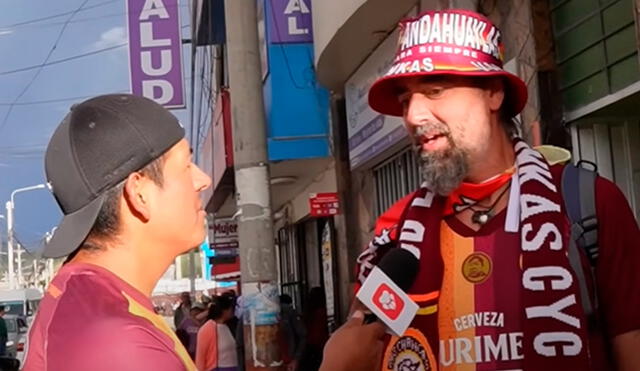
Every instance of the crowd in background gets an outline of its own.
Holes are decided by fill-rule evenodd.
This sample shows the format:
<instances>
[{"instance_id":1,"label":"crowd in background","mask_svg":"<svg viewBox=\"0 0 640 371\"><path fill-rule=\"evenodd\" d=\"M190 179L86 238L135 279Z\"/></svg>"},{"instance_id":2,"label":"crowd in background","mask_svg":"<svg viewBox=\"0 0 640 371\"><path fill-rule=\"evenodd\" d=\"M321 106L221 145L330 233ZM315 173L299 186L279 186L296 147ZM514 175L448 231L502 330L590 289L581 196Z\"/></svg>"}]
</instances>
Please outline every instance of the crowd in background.
<instances>
[{"instance_id":1,"label":"crowd in background","mask_svg":"<svg viewBox=\"0 0 640 371\"><path fill-rule=\"evenodd\" d=\"M187 350L199 370L208 371L244 371L244 332L243 334L241 299L231 290L210 296L202 295L199 301L193 300L188 292L181 293L180 303L174 311L173 318L176 334ZM307 295L302 314L295 308L291 297L286 294L280 295L280 318L279 343L282 356L287 371L313 371L318 370L322 361L322 351L329 336L324 293L323 288L315 287Z\"/></svg>"}]
</instances>

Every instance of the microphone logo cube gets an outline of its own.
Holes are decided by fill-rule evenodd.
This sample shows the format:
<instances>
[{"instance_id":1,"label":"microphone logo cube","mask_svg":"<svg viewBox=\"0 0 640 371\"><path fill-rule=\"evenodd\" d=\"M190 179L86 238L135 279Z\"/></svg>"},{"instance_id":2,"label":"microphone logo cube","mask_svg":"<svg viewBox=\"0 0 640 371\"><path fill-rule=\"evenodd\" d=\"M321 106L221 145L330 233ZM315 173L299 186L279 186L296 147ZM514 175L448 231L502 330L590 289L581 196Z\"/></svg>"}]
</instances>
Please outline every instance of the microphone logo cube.
<instances>
[{"instance_id":1,"label":"microphone logo cube","mask_svg":"<svg viewBox=\"0 0 640 371\"><path fill-rule=\"evenodd\" d=\"M405 305L404 301L396 294L392 288L384 283L378 287L373 296L373 301L376 306L391 320L395 320L399 317L403 310Z\"/></svg>"}]
</instances>

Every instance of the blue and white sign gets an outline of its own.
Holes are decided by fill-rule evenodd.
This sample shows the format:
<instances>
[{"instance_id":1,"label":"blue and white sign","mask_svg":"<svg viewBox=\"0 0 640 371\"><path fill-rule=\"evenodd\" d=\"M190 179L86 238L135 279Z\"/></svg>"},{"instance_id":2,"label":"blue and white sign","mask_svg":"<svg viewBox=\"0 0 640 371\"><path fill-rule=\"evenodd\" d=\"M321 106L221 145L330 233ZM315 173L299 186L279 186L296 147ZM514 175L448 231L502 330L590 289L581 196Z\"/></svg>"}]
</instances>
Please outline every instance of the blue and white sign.
<instances>
[{"instance_id":1,"label":"blue and white sign","mask_svg":"<svg viewBox=\"0 0 640 371\"><path fill-rule=\"evenodd\" d=\"M368 103L368 93L371 86L379 77L383 76L391 65L395 54L397 31L389 36L372 54L345 84L345 92L348 129L349 152L351 167L353 169L357 168L400 141L408 137L401 118L397 117L382 115L372 109Z\"/></svg>"}]
</instances>

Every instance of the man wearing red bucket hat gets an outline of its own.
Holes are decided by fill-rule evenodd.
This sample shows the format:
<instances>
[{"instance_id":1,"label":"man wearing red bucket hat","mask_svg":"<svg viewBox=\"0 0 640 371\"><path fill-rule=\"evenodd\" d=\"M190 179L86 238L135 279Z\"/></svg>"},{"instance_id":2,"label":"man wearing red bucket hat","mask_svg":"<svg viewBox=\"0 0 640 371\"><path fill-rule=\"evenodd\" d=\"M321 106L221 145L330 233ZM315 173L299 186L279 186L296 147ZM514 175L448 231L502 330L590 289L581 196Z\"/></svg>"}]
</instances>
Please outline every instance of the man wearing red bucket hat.
<instances>
[{"instance_id":1,"label":"man wearing red bucket hat","mask_svg":"<svg viewBox=\"0 0 640 371\"><path fill-rule=\"evenodd\" d=\"M401 22L397 54L388 72L373 84L369 93L369 105L382 114L402 116L420 159L423 187L399 201L380 217L376 225L376 236L358 259L358 278L361 284L372 268L390 248L405 248L419 260L419 275L408 293L420 308L409 329L400 337L384 338L384 347L379 324L364 325L360 311L332 337L325 349L324 370L391 370L402 371L443 370L640 370L640 292L640 271L635 267L640 260L640 231L623 193L612 183L598 176L595 182L598 249L595 257L574 248L564 196L575 190L561 190L563 165L549 165L543 156L519 138L514 118L527 103L527 87L521 79L503 69L503 48L500 32L487 18L466 10L431 11ZM588 260L597 258L593 274Z\"/></svg>"}]
</instances>

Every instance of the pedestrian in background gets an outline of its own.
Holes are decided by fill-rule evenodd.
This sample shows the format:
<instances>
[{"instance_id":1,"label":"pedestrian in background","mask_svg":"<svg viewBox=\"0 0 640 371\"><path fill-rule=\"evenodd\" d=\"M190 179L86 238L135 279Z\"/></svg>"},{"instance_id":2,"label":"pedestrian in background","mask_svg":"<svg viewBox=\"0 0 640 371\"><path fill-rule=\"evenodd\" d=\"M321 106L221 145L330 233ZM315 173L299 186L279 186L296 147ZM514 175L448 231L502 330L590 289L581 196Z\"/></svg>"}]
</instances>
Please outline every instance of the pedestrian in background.
<instances>
[{"instance_id":1,"label":"pedestrian in background","mask_svg":"<svg viewBox=\"0 0 640 371\"><path fill-rule=\"evenodd\" d=\"M204 305L200 303L194 303L187 317L183 319L180 325L176 330L176 333L187 350L192 359L195 360L196 349L197 345L197 338L198 332L202 324L202 321L198 319L200 314L205 311Z\"/></svg>"},{"instance_id":2,"label":"pedestrian in background","mask_svg":"<svg viewBox=\"0 0 640 371\"><path fill-rule=\"evenodd\" d=\"M234 314L234 305L233 300L228 296L215 296L209 309L209 319L203 324L198 333L197 339L196 360L196 366L199 371L238 371L238 359L234 337L226 323Z\"/></svg>"},{"instance_id":3,"label":"pedestrian in background","mask_svg":"<svg viewBox=\"0 0 640 371\"><path fill-rule=\"evenodd\" d=\"M6 312L5 306L0 306L0 356L5 356L6 354L6 344L8 340L8 332L6 322L4 318L4 316Z\"/></svg>"},{"instance_id":4,"label":"pedestrian in background","mask_svg":"<svg viewBox=\"0 0 640 371\"><path fill-rule=\"evenodd\" d=\"M239 319L236 315L235 313L235 309L237 301L237 297L235 291L233 290L228 290L230 291L226 291L221 295L228 297L231 301L234 309L231 316L225 323L229 328L229 329L234 337L235 338L236 337L236 333L237 327L239 323Z\"/></svg>"},{"instance_id":5,"label":"pedestrian in background","mask_svg":"<svg viewBox=\"0 0 640 371\"><path fill-rule=\"evenodd\" d=\"M175 309L174 314L174 327L177 329L184 319L189 316L189 313L192 307L191 297L189 292L183 292L180 296L180 302L179 306Z\"/></svg>"},{"instance_id":6,"label":"pedestrian in background","mask_svg":"<svg viewBox=\"0 0 640 371\"><path fill-rule=\"evenodd\" d=\"M306 345L302 361L301 370L310 371L318 370L321 364L323 356L323 349L329 337L328 324L328 320L326 308L326 299L323 287L314 287L309 291L305 305L303 319L307 334L306 339Z\"/></svg>"},{"instance_id":7,"label":"pedestrian in background","mask_svg":"<svg viewBox=\"0 0 640 371\"><path fill-rule=\"evenodd\" d=\"M299 367L304 353L306 341L306 331L301 316L294 308L292 298L287 294L280 294L280 326L281 348L282 357L288 371L304 370Z\"/></svg>"}]
</instances>

